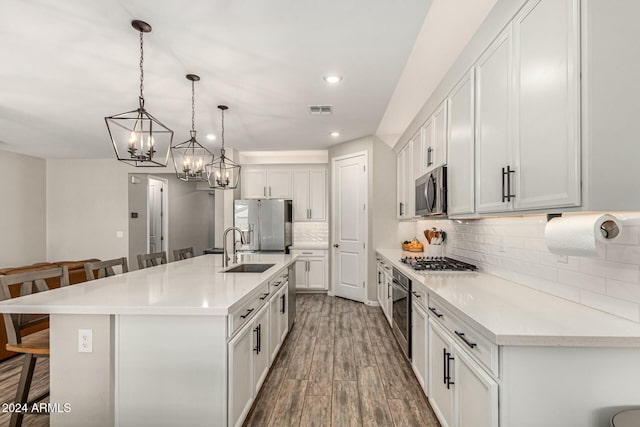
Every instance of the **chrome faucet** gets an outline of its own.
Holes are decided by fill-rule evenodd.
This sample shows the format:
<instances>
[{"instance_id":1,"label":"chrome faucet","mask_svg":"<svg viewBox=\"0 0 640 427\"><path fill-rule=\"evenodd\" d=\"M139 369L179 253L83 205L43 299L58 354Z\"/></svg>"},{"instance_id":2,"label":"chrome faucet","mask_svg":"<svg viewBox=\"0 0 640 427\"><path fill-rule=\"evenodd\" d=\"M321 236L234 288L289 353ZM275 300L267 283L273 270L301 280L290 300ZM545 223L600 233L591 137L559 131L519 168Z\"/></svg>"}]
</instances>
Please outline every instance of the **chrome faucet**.
<instances>
[{"instance_id":1,"label":"chrome faucet","mask_svg":"<svg viewBox=\"0 0 640 427\"><path fill-rule=\"evenodd\" d=\"M230 259L228 255L227 246L227 233L233 230L240 232L240 240L241 244L247 244L246 236L244 231L237 227L229 227L224 231L223 236L223 266L226 268ZM233 237L233 250L234 264L237 263L237 258L236 245L235 234Z\"/></svg>"}]
</instances>

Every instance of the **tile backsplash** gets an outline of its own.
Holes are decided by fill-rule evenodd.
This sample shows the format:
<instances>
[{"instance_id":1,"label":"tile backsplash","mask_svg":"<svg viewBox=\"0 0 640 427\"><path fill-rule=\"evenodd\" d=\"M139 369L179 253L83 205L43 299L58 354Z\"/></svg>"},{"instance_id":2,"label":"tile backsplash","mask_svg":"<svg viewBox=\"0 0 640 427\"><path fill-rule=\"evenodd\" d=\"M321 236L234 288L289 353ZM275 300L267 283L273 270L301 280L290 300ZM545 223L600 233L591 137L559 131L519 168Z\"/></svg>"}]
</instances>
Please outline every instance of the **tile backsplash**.
<instances>
[{"instance_id":1,"label":"tile backsplash","mask_svg":"<svg viewBox=\"0 0 640 427\"><path fill-rule=\"evenodd\" d=\"M317 244L328 244L328 222L295 222L293 225L293 244L294 246L306 243Z\"/></svg>"},{"instance_id":2,"label":"tile backsplash","mask_svg":"<svg viewBox=\"0 0 640 427\"><path fill-rule=\"evenodd\" d=\"M426 244L423 232L426 228L436 227L447 232L447 240L444 245L444 254L477 265L481 271L551 294L625 318L640 322L640 212L614 214L622 222L622 231L614 243L598 243L598 256L592 257L557 256L547 250L544 237L546 216L538 215L533 216L489 218L474 220L423 220L416 222L416 236Z\"/></svg>"}]
</instances>

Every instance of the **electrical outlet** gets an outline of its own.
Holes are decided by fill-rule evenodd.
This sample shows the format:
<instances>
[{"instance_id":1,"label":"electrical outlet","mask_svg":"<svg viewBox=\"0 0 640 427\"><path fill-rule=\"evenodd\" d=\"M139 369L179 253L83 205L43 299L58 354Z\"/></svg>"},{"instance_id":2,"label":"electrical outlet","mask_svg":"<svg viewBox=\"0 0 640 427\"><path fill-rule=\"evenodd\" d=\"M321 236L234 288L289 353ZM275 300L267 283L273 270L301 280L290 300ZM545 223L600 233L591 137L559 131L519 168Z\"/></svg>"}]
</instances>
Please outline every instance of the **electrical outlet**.
<instances>
[{"instance_id":1,"label":"electrical outlet","mask_svg":"<svg viewBox=\"0 0 640 427\"><path fill-rule=\"evenodd\" d=\"M78 352L92 352L92 329L79 329L78 334Z\"/></svg>"}]
</instances>

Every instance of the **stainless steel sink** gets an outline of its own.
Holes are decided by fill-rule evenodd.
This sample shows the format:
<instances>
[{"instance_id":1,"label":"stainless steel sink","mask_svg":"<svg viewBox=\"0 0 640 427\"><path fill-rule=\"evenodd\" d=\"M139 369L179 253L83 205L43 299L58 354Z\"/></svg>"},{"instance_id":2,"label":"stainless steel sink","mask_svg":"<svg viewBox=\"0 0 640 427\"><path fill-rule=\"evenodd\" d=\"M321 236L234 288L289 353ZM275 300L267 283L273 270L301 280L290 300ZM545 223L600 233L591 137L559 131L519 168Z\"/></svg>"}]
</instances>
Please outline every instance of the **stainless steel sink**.
<instances>
[{"instance_id":1,"label":"stainless steel sink","mask_svg":"<svg viewBox=\"0 0 640 427\"><path fill-rule=\"evenodd\" d=\"M276 264L241 264L237 266L223 271L226 273L261 273L267 270Z\"/></svg>"}]
</instances>

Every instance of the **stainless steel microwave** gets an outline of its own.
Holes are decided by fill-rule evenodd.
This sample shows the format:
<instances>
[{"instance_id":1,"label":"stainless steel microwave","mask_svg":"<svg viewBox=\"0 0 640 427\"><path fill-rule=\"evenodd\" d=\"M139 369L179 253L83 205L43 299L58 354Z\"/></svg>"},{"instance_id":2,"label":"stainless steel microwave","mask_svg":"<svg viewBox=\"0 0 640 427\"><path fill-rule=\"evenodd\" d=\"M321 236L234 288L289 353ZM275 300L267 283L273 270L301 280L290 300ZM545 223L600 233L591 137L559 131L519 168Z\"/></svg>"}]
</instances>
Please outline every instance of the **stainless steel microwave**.
<instances>
[{"instance_id":1,"label":"stainless steel microwave","mask_svg":"<svg viewBox=\"0 0 640 427\"><path fill-rule=\"evenodd\" d=\"M416 179L415 184L415 211L416 215L425 216L446 216L447 212L447 170L446 166L441 166Z\"/></svg>"}]
</instances>

